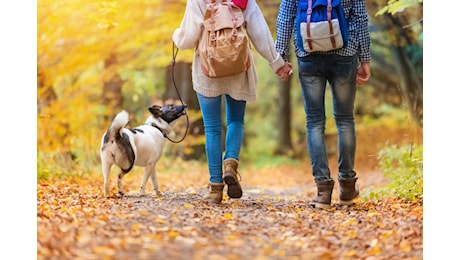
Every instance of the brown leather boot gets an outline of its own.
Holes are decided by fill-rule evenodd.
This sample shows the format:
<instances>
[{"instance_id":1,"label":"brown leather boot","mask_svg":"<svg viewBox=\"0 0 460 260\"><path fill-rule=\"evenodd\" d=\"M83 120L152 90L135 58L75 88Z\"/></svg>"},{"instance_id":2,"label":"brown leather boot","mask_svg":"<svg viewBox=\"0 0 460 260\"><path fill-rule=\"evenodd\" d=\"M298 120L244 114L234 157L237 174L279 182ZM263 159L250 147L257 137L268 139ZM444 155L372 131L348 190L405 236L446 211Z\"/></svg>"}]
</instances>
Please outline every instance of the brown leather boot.
<instances>
[{"instance_id":1,"label":"brown leather boot","mask_svg":"<svg viewBox=\"0 0 460 260\"><path fill-rule=\"evenodd\" d=\"M312 200L309 204L314 207L316 208L327 209L331 208L331 201L332 193L334 185L334 181L332 180L323 180L321 181L315 181L317 185L317 197Z\"/></svg>"},{"instance_id":2,"label":"brown leather boot","mask_svg":"<svg viewBox=\"0 0 460 260\"><path fill-rule=\"evenodd\" d=\"M350 205L354 202L352 201L359 196L359 190L356 184L356 182L357 178L352 178L350 179L345 179L341 180L339 179L340 188L339 203L341 205Z\"/></svg>"},{"instance_id":3,"label":"brown leather boot","mask_svg":"<svg viewBox=\"0 0 460 260\"><path fill-rule=\"evenodd\" d=\"M206 195L204 197L205 200L208 200L215 203L221 203L223 197L223 193L224 183L209 183L208 185L209 193Z\"/></svg>"},{"instance_id":4,"label":"brown leather boot","mask_svg":"<svg viewBox=\"0 0 460 260\"><path fill-rule=\"evenodd\" d=\"M231 158L224 160L224 180L228 187L227 188L227 193L230 198L241 198L242 196L242 189L240 184L239 183L238 177L241 178L237 170L238 166L238 161L232 158Z\"/></svg>"}]
</instances>

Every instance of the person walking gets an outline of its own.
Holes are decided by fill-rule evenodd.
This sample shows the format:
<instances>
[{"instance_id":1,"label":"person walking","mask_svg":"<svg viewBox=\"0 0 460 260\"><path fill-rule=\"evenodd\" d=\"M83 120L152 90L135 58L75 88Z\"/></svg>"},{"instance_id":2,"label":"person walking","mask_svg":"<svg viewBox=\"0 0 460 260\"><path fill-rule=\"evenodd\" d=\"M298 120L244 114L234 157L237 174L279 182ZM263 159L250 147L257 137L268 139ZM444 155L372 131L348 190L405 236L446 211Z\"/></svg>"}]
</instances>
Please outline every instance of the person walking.
<instances>
[{"instance_id":1,"label":"person walking","mask_svg":"<svg viewBox=\"0 0 460 260\"><path fill-rule=\"evenodd\" d=\"M288 61L291 36L294 36L294 50L297 58L299 78L304 104L304 110L306 114L306 130L308 150L312 172L317 188L317 196L308 204L313 207L326 209L331 207L331 198L334 185L334 181L331 177L325 141L325 94L326 86L328 82L331 90L334 116L338 133L338 181L340 186L339 205L351 205L354 199L359 196L359 190L357 184L357 174L355 170L356 132L355 128L354 109L356 90L357 85L365 84L370 79L370 37L368 27L368 19L365 0L342 0L341 2L349 28L348 43L346 47L330 51L309 53L301 50L297 44L297 34L295 26L296 12L299 0L281 0L277 18L275 47L278 53L282 55L284 59Z\"/></svg>"},{"instance_id":2,"label":"person walking","mask_svg":"<svg viewBox=\"0 0 460 260\"><path fill-rule=\"evenodd\" d=\"M196 50L202 34L204 17L207 5L206 0L187 0L186 8L179 28L175 29L172 38L174 43L180 50L189 49L195 49L192 65L192 75L193 87L197 96L203 118L205 138L205 148L209 173L208 193L203 199L218 203L222 202L224 185L227 184L227 193L230 198L242 198L243 192L240 184L241 178L238 169L240 162L240 151L244 135L244 123L246 103L256 100L256 92L257 76L252 55L249 51L250 67L245 71L235 75L216 78L206 77L201 68L200 59ZM273 38L264 17L255 0L248 0L243 13L247 34L253 46L269 64L271 69L284 81L292 74L292 64L284 61L280 54L276 52ZM224 99L227 129L225 139L225 151L223 151L222 136L222 121L221 104Z\"/></svg>"}]
</instances>

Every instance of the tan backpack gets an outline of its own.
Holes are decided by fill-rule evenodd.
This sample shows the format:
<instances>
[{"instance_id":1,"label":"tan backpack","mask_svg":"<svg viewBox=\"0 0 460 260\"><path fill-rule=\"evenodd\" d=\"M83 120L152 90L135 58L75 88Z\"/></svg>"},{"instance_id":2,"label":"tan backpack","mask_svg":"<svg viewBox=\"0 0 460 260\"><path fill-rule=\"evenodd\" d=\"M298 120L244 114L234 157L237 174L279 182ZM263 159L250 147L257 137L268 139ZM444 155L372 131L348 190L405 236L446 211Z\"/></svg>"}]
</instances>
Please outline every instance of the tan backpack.
<instances>
[{"instance_id":1,"label":"tan backpack","mask_svg":"<svg viewBox=\"0 0 460 260\"><path fill-rule=\"evenodd\" d=\"M202 69L205 75L212 78L231 76L246 71L250 66L248 38L243 28L245 23L243 14L240 8L234 5L231 0L205 0L207 4L206 14L205 12L203 27L204 26L203 32L198 46L198 50Z\"/></svg>"}]
</instances>

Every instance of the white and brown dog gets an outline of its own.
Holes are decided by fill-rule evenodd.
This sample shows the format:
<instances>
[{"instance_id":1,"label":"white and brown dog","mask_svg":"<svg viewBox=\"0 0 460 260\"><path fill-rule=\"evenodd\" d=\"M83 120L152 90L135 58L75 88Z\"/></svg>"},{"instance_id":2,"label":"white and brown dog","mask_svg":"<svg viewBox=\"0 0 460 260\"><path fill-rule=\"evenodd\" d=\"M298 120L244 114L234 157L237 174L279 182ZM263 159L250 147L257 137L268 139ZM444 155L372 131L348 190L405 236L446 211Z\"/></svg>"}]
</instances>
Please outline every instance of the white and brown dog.
<instances>
[{"instance_id":1,"label":"white and brown dog","mask_svg":"<svg viewBox=\"0 0 460 260\"><path fill-rule=\"evenodd\" d=\"M105 197L109 197L109 192L110 180L109 176L112 165L114 164L120 167L121 171L118 176L117 181L118 193L123 196L122 180L124 175L128 173L135 166L139 166L144 167L144 173L140 188L140 195L145 195L145 186L149 178L157 195L161 195L157 180L156 165L162 155L166 140L166 135L171 131L173 126L177 119L186 114L186 105L168 105L162 106L154 105L148 108L151 114L145 122L145 124L132 129L125 128L129 120L128 112L122 111L116 115L111 125L102 137L100 152L102 168L102 172L104 177L104 193Z\"/></svg>"}]
</instances>

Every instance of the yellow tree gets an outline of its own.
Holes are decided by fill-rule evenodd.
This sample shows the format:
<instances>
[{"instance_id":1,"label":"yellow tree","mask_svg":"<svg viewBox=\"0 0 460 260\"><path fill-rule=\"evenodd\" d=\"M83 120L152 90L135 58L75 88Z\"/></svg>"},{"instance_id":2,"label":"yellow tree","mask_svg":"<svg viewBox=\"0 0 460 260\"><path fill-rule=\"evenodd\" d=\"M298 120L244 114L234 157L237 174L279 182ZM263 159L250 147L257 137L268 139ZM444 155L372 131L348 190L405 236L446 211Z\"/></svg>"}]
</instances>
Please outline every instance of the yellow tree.
<instances>
[{"instance_id":1,"label":"yellow tree","mask_svg":"<svg viewBox=\"0 0 460 260\"><path fill-rule=\"evenodd\" d=\"M123 100L120 89L134 93L130 98L134 100L140 97L135 93L155 93L155 90L161 89L165 79L154 80L163 77L164 69L171 61L172 49L171 34L180 22L186 1L137 0L103 1L75 0L64 1L50 0L39 0L37 4L37 58L38 150L46 152L55 152L71 154L76 148L91 149L99 145L95 140L100 139L103 115L112 116Z\"/></svg>"}]
</instances>

